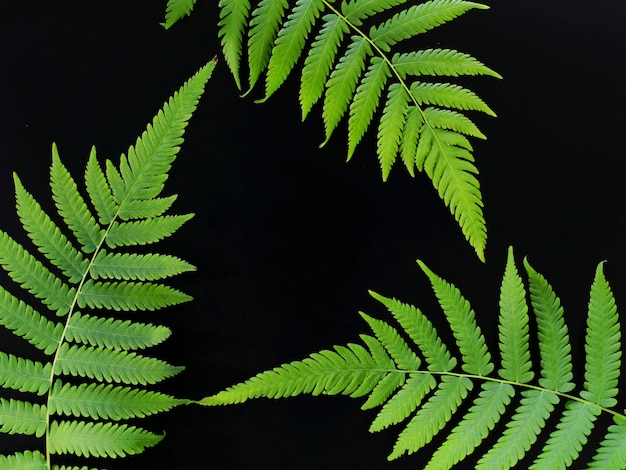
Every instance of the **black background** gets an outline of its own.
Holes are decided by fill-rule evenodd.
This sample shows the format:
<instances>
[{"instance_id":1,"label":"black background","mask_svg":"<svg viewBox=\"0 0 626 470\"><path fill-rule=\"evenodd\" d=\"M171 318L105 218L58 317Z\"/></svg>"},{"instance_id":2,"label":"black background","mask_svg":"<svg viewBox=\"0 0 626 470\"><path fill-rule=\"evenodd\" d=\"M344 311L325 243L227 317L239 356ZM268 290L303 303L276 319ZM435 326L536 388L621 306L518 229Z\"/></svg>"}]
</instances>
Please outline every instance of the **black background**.
<instances>
[{"instance_id":1,"label":"black background","mask_svg":"<svg viewBox=\"0 0 626 470\"><path fill-rule=\"evenodd\" d=\"M172 169L166 192L179 195L174 213L194 212L197 216L159 249L188 259L199 269L172 282L195 297L195 302L168 311L142 314L140 318L169 325L174 335L153 354L188 368L159 389L198 399L264 370L330 346L356 340L367 328L358 315L359 309L385 320L387 314L367 293L368 288L422 307L449 341L436 301L415 260L423 259L432 270L456 285L471 302L496 359L498 295L507 246L514 245L520 268L523 255L551 281L565 308L574 350L576 381L581 381L586 307L595 264L607 259L606 272L619 305L626 305L624 176L626 107L626 6L622 1L604 0L590 2L546 0L521 2L490 1L491 11L472 11L460 19L403 45L403 50L448 46L471 54L504 75L504 80L470 77L460 82L478 93L498 114L498 119L474 116L489 140L475 143L489 236L485 264L480 263L424 174L411 178L400 164L395 165L388 182L382 183L375 153L374 131L368 134L349 163L345 163L346 129L345 121L326 147L319 149L323 134L320 106L301 124L295 76L263 106L252 103L261 93L241 99L223 59L218 65L188 130L181 154ZM165 1L99 1L0 2L0 220L2 228L21 238L13 203L12 172L18 172L25 187L50 208L48 181L51 142L57 142L62 160L80 181L91 145L96 145L100 159L116 158L132 143L169 95L220 50L217 34L218 2L200 0L193 15L166 32L162 27ZM373 435L366 431L376 412L359 410L361 401L343 397L300 398L278 401L261 400L225 408L184 407L148 420L145 425L168 436L145 454L102 465L111 468L206 469L420 468L430 452L385 462L401 426ZM2 435L0 453L24 449L21 439ZM1 335L5 351L31 353L10 335Z\"/></svg>"}]
</instances>

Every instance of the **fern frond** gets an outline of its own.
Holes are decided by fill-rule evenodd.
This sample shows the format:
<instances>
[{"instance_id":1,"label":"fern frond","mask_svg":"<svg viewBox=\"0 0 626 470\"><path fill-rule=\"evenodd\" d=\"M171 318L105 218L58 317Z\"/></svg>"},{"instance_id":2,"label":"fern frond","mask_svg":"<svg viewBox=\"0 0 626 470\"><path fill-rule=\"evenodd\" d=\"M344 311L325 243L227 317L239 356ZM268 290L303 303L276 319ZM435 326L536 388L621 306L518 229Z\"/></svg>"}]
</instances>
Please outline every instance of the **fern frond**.
<instances>
[{"instance_id":1,"label":"fern frond","mask_svg":"<svg viewBox=\"0 0 626 470\"><path fill-rule=\"evenodd\" d=\"M273 94L284 82L304 49L305 43L314 23L320 15L324 8L323 0L297 0L292 12L288 15L287 20L278 32L268 64L265 87L266 98Z\"/></svg>"},{"instance_id":2,"label":"fern frond","mask_svg":"<svg viewBox=\"0 0 626 470\"><path fill-rule=\"evenodd\" d=\"M109 224L115 217L117 208L113 194L96 156L96 148L92 147L89 153L89 158L85 172L85 186L91 202L96 210L100 224L105 225Z\"/></svg>"},{"instance_id":3,"label":"fern frond","mask_svg":"<svg viewBox=\"0 0 626 470\"><path fill-rule=\"evenodd\" d=\"M351 37L352 42L350 43L346 52L340 59L336 67L331 73L327 83L323 109L323 116L326 138L322 145L326 143L344 115L354 94L357 87L358 81L365 67L365 63L367 56L371 54L371 49L369 44L365 38L355 35Z\"/></svg>"},{"instance_id":4,"label":"fern frond","mask_svg":"<svg viewBox=\"0 0 626 470\"><path fill-rule=\"evenodd\" d=\"M168 29L181 19L185 17L190 15L195 5L196 0L168 0L166 11L165 22L162 24L165 29Z\"/></svg>"},{"instance_id":5,"label":"fern frond","mask_svg":"<svg viewBox=\"0 0 626 470\"><path fill-rule=\"evenodd\" d=\"M12 331L17 335L25 339L34 346L42 350L47 354L52 354L58 349L59 343L63 335L63 325L52 322L24 302L12 295L2 288L0 288L0 323L8 329Z\"/></svg>"},{"instance_id":6,"label":"fern frond","mask_svg":"<svg viewBox=\"0 0 626 470\"><path fill-rule=\"evenodd\" d=\"M446 440L435 452L425 468L426 470L450 468L473 452L494 427L501 417L514 394L514 390L511 385L503 383L494 383L486 382L480 393L464 416L462 421L451 432Z\"/></svg>"},{"instance_id":7,"label":"fern frond","mask_svg":"<svg viewBox=\"0 0 626 470\"><path fill-rule=\"evenodd\" d=\"M51 428L48 443L53 454L72 454L87 457L93 456L98 457L120 457L141 453L145 448L156 445L164 436L155 434L136 427L123 424L82 422L83 421L63 421L59 422L53 421Z\"/></svg>"},{"instance_id":8,"label":"fern frond","mask_svg":"<svg viewBox=\"0 0 626 470\"><path fill-rule=\"evenodd\" d=\"M424 49L426 50L408 53L398 53L393 56L391 62L398 74L403 77L411 75L418 76L426 75L435 76L446 75L455 77L466 75L487 75L497 78L501 78L501 76L470 55L449 49Z\"/></svg>"},{"instance_id":9,"label":"fern frond","mask_svg":"<svg viewBox=\"0 0 626 470\"><path fill-rule=\"evenodd\" d=\"M614 418L614 424L610 426L607 434L605 438L601 443L597 452L589 466L590 469L622 468L626 468L626 418L618 416Z\"/></svg>"},{"instance_id":10,"label":"fern frond","mask_svg":"<svg viewBox=\"0 0 626 470\"><path fill-rule=\"evenodd\" d=\"M193 214L175 216L169 215L140 220L129 222L115 222L111 225L106 238L107 245L111 248L115 248L121 246L141 245L154 243L162 240L170 236L178 230L182 225L193 217Z\"/></svg>"},{"instance_id":11,"label":"fern frond","mask_svg":"<svg viewBox=\"0 0 626 470\"><path fill-rule=\"evenodd\" d=\"M533 379L532 364L530 360L529 341L529 326L528 307L526 303L526 291L522 279L517 270L514 261L512 248L509 248L505 270L501 286L499 303L500 309L499 332L502 368L498 371L501 377L512 382L527 383Z\"/></svg>"},{"instance_id":12,"label":"fern frond","mask_svg":"<svg viewBox=\"0 0 626 470\"><path fill-rule=\"evenodd\" d=\"M386 102L381 119L379 124L377 145L379 158L383 174L383 180L386 181L392 166L395 161L402 136L402 132L405 125L407 109L406 107L409 100L409 96L404 88L397 84L390 86Z\"/></svg>"},{"instance_id":13,"label":"fern frond","mask_svg":"<svg viewBox=\"0 0 626 470\"><path fill-rule=\"evenodd\" d=\"M447 0L443 2L430 1L412 7L396 14L390 19L378 26L373 26L370 30L370 38L379 48L386 52L390 51L392 46L403 40L411 38L419 34L424 33L453 19L474 8L488 9L488 7L480 4L462 1Z\"/></svg>"},{"instance_id":14,"label":"fern frond","mask_svg":"<svg viewBox=\"0 0 626 470\"><path fill-rule=\"evenodd\" d=\"M80 188L61 161L57 148L53 144L50 180L55 213L47 213L18 177L14 176L17 214L33 246L22 245L0 230L0 265L30 299L23 301L0 286L0 324L45 353L49 359L36 361L0 352L0 388L34 395L26 399L0 397L0 433L19 433L44 438L43 453L28 451L0 457L0 468L86 469L53 464L52 454L72 453L78 456L119 457L140 452L164 437L118 421L142 418L189 402L137 386L153 385L180 372L182 368L136 352L164 341L171 333L167 327L108 317L108 310L154 310L189 301L191 297L166 285L153 282L196 268L176 257L155 253L133 253L137 245L155 242L175 232L191 215L167 215L176 195L160 196L169 169L178 152L184 130L215 64L213 60L191 78L164 106L147 129L116 165L107 160L104 172L97 160L95 148L91 150L84 177L85 188ZM50 312L41 313L29 304L33 301ZM53 419L55 413L72 418L61 422ZM89 308L89 314L77 312L78 308ZM61 376L71 376L67 383L62 382ZM124 245L124 253L115 249Z\"/></svg>"},{"instance_id":15,"label":"fern frond","mask_svg":"<svg viewBox=\"0 0 626 470\"><path fill-rule=\"evenodd\" d=\"M94 282L90 280L84 284L78 298L78 304L82 309L86 306L93 308L102 308L116 310L154 310L190 301L191 297L175 289L165 285L140 282Z\"/></svg>"},{"instance_id":16,"label":"fern frond","mask_svg":"<svg viewBox=\"0 0 626 470\"><path fill-rule=\"evenodd\" d=\"M110 318L96 317L76 312L71 318L66 328L65 335L67 340L88 345L119 350L134 350L154 346L167 339L171 333L169 329L163 326L114 319Z\"/></svg>"},{"instance_id":17,"label":"fern frond","mask_svg":"<svg viewBox=\"0 0 626 470\"><path fill-rule=\"evenodd\" d=\"M13 389L22 392L30 392L42 395L47 392L50 386L50 376L52 364L37 362L24 358L0 352L0 386Z\"/></svg>"},{"instance_id":18,"label":"fern frond","mask_svg":"<svg viewBox=\"0 0 626 470\"><path fill-rule=\"evenodd\" d=\"M238 403L257 397L283 397L309 393L316 394L349 393L356 388L366 399L362 409L382 407L369 428L373 432L395 424L404 424L389 459L419 451L438 435L447 434L426 465L426 469L450 469L474 453L485 450L475 467L480 470L513 468L536 443L541 434L549 431L550 435L531 468L565 469L575 462L593 430L598 416L603 412L612 414L615 422L601 443L590 468L626 469L626 416L615 410L620 362L620 329L613 295L602 271L602 264L598 265L590 294L587 329L585 381L579 395L569 394L574 388L569 339L560 301L545 278L524 261L530 294L530 308L527 302L527 288L515 265L513 252L510 248L500 290L498 330L501 360L497 370L470 305L456 287L435 274L420 261L420 266L428 278L453 335L460 358L454 357L426 316L415 307L370 291L372 296L383 304L402 328L402 332L382 321L361 313L376 337L361 335L370 355L357 355L357 345L339 346L266 372L200 401L203 405L221 405ZM540 357L540 377L535 380L530 352L532 340L537 340ZM537 322L536 338L531 334L529 314L531 310ZM560 421L550 429L556 414L562 412ZM476 385L480 386L478 393L469 394ZM457 424L448 425L455 413ZM406 335L415 343L409 344Z\"/></svg>"},{"instance_id":19,"label":"fern frond","mask_svg":"<svg viewBox=\"0 0 626 470\"><path fill-rule=\"evenodd\" d=\"M618 393L618 379L621 366L621 337L618 312L612 292L602 270L602 265L598 265L592 286L588 310L585 351L586 356L585 373L585 390L581 391L581 397L600 406L608 408L615 406L618 401L614 398Z\"/></svg>"},{"instance_id":20,"label":"fern frond","mask_svg":"<svg viewBox=\"0 0 626 470\"><path fill-rule=\"evenodd\" d=\"M0 468L26 470L47 470L45 456L39 451L26 451L13 454L8 456L0 455Z\"/></svg>"},{"instance_id":21,"label":"fern frond","mask_svg":"<svg viewBox=\"0 0 626 470\"><path fill-rule=\"evenodd\" d=\"M147 254L117 253L109 253L102 249L90 266L90 274L95 279L138 280L145 281L160 280L186 272L195 270L194 266L176 257L168 255L162 255L157 253Z\"/></svg>"},{"instance_id":22,"label":"fern frond","mask_svg":"<svg viewBox=\"0 0 626 470\"><path fill-rule=\"evenodd\" d=\"M272 48L282 21L283 16L288 6L287 0L261 0L256 8L252 11L250 23L250 28L248 40L249 85L252 90L262 72L268 65Z\"/></svg>"},{"instance_id":23,"label":"fern frond","mask_svg":"<svg viewBox=\"0 0 626 470\"><path fill-rule=\"evenodd\" d=\"M102 381L139 385L144 385L157 383L182 371L183 367L170 365L164 361L130 352L83 346L68 346L64 344L59 351L55 366L55 373L95 379Z\"/></svg>"},{"instance_id":24,"label":"fern frond","mask_svg":"<svg viewBox=\"0 0 626 470\"><path fill-rule=\"evenodd\" d=\"M41 405L20 400L0 398L0 432L4 432L10 434L19 434L34 435L39 438L44 435L46 431L46 407Z\"/></svg>"},{"instance_id":25,"label":"fern frond","mask_svg":"<svg viewBox=\"0 0 626 470\"><path fill-rule=\"evenodd\" d=\"M80 193L79 193L77 185L69 172L61 162L56 145L52 145L52 164L50 172L51 186L53 194L53 198L60 214L63 218L67 225L72 231L86 253L92 253L97 249L102 240L104 230L97 223Z\"/></svg>"},{"instance_id":26,"label":"fern frond","mask_svg":"<svg viewBox=\"0 0 626 470\"><path fill-rule=\"evenodd\" d=\"M24 189L18 177L14 174L14 180L16 191L16 200L17 212L22 224L33 242L52 264L62 271L70 283L75 283L83 277L89 262L73 247L71 243L58 227L42 209L35 199Z\"/></svg>"},{"instance_id":27,"label":"fern frond","mask_svg":"<svg viewBox=\"0 0 626 470\"><path fill-rule=\"evenodd\" d=\"M464 75L485 75L501 78L499 74L469 55L452 49L426 49L401 53L395 51L398 44L449 22L471 10L489 8L481 4L463 0L431 0L397 10L407 0L359 0L336 2L332 0L297 0L291 3L284 0L220 0L219 34L227 62L239 87L242 56L247 55L250 91L265 72L265 94L259 101L265 101L281 87L298 62L304 58L299 95L303 120L323 97L322 114L325 135L322 145L327 143L343 118L348 113L348 137L347 160L351 159L358 144L377 118L379 105L383 109L378 126L377 153L383 180L387 179L398 154L411 175L424 168L460 226L464 235L483 262L487 234L482 208L482 200L471 146L462 134L482 138L486 137L463 112L476 111L495 116L494 112L472 92L456 84L444 82L428 82L422 78L427 75L446 78ZM248 33L248 42L244 45L243 36Z\"/></svg>"},{"instance_id":28,"label":"fern frond","mask_svg":"<svg viewBox=\"0 0 626 470\"><path fill-rule=\"evenodd\" d=\"M233 73L234 78L238 89L242 89L239 74L241 55L247 19L250 11L251 5L249 0L220 0L218 5L220 9L220 17L218 34L221 40L222 48L226 62Z\"/></svg>"},{"instance_id":29,"label":"fern frond","mask_svg":"<svg viewBox=\"0 0 626 470\"><path fill-rule=\"evenodd\" d=\"M569 392L574 388L575 384L571 382L573 376L572 372L571 351L567 327L564 321L563 312L559 299L543 276L535 271L525 259L524 263L528 276L531 301L537 321L539 345L541 357L541 377L539 381L540 386L550 390Z\"/></svg>"},{"instance_id":30,"label":"fern frond","mask_svg":"<svg viewBox=\"0 0 626 470\"><path fill-rule=\"evenodd\" d=\"M316 395L324 393L331 394L352 394L356 390L347 386L356 379L363 382L373 374L378 380L386 375L384 370L393 367L393 363L386 354L379 349L378 353L383 357L375 357L371 352L357 355L347 353L363 346L348 343L347 348L336 347L334 351L328 350L321 351L303 360L284 365L258 375L241 384L232 387L216 395L203 399L200 404L211 405L240 403L252 398L264 396L270 398L279 398L293 396L305 393ZM372 382L370 389L376 384Z\"/></svg>"},{"instance_id":31,"label":"fern frond","mask_svg":"<svg viewBox=\"0 0 626 470\"><path fill-rule=\"evenodd\" d=\"M27 290L60 316L67 314L70 310L75 293L75 289L70 287L63 282L18 243L5 233L0 231L0 263L8 273L11 278Z\"/></svg>"},{"instance_id":32,"label":"fern frond","mask_svg":"<svg viewBox=\"0 0 626 470\"><path fill-rule=\"evenodd\" d=\"M189 402L157 392L126 387L92 383L79 385L63 384L57 381L51 393L49 403L50 413L96 419L123 420L134 418L140 418L157 413L167 411L176 406Z\"/></svg>"}]
</instances>

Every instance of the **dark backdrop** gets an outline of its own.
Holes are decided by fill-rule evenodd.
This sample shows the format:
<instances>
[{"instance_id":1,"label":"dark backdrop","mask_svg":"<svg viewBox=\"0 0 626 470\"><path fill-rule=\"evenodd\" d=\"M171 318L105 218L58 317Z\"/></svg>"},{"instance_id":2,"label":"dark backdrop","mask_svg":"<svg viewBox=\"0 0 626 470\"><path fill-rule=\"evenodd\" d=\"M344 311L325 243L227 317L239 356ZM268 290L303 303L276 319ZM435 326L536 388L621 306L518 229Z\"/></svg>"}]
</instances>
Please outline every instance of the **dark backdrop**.
<instances>
[{"instance_id":1,"label":"dark backdrop","mask_svg":"<svg viewBox=\"0 0 626 470\"><path fill-rule=\"evenodd\" d=\"M413 41L413 48L452 47L473 55L501 73L505 79L469 78L461 82L481 95L500 116L475 118L489 140L474 143L489 233L486 265L479 262L426 176L410 177L401 165L395 165L388 182L382 184L371 131L347 164L345 122L325 148L317 148L324 135L319 106L300 124L295 77L265 105L255 105L252 98L241 99L224 61L220 62L186 134L186 141L173 169L165 192L179 195L174 212L194 212L196 217L160 248L197 264L198 271L178 278L173 283L193 295L195 302L168 311L140 316L172 327L173 337L153 354L188 368L160 388L177 395L201 398L263 370L325 348L355 340L368 329L358 315L359 309L384 319L387 313L367 295L368 288L419 305L439 327L441 315L427 281L414 261L421 258L437 273L458 286L472 304L495 355L498 291L508 244L515 246L519 266L524 255L550 280L565 305L576 360L583 361L584 321L588 292L596 263L607 259L606 272L620 305L626 305L624 177L626 86L626 5L615 0L577 1L546 0L519 2L489 1L491 11L477 11ZM216 1L200 0L193 16L166 32L161 26L166 1L133 0L101 2L0 0L0 220L3 229L19 235L12 194L12 172L17 172L28 189L49 205L48 173L51 142L57 142L63 162L80 179L91 145L96 144L100 158L117 158L139 134L167 97L219 50ZM343 397L299 398L279 401L261 400L229 408L180 408L147 421L149 428L167 433L166 440L143 455L114 463L108 468L208 469L419 468L425 456L411 456L386 464L399 426L374 435L366 431L376 412L359 410L362 401ZM20 440L4 435L0 439L1 453L22 449ZM20 352L21 344L3 334L5 348Z\"/></svg>"}]
</instances>

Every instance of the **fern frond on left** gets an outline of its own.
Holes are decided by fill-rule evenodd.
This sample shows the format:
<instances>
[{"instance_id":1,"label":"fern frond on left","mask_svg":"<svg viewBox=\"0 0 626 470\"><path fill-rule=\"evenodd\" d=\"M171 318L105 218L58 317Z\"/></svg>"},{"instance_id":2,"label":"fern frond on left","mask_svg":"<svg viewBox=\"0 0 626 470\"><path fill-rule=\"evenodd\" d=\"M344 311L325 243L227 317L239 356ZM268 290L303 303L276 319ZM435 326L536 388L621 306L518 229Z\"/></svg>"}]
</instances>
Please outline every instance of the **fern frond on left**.
<instances>
[{"instance_id":1,"label":"fern frond on left","mask_svg":"<svg viewBox=\"0 0 626 470\"><path fill-rule=\"evenodd\" d=\"M0 398L0 433L23 434L43 438L37 448L0 457L0 468L65 469L62 454L73 454L80 457L119 457L139 453L164 437L136 426L135 420L189 402L145 388L181 372L182 368L143 354L141 350L162 342L171 334L168 328L154 324L116 318L113 311L155 310L189 301L189 296L160 282L174 275L195 269L192 265L174 256L128 252L133 246L153 243L174 233L191 215L165 215L176 196L160 196L167 174L183 140L183 133L215 65L212 60L186 82L165 104L144 132L120 159L118 166L107 160L103 170L92 148L85 172L86 197L59 157L57 149L53 144L50 181L56 214L50 216L27 190L18 176L14 175L17 214L34 248L27 247L0 230L0 264L15 283L25 290L23 300L0 286L0 324L44 353L46 358L40 361L0 352L0 388L38 395L15 398ZM132 419L133 425L122 422Z\"/></svg>"},{"instance_id":2,"label":"fern frond on left","mask_svg":"<svg viewBox=\"0 0 626 470\"><path fill-rule=\"evenodd\" d=\"M360 336L362 344L352 343L313 354L303 360L289 363L264 372L202 400L201 404L212 406L239 403L258 397L279 398L305 394L340 394L366 398L362 409L380 408L369 430L373 432L406 422L388 459L420 451L438 435L446 436L423 469L432 470L449 469L482 449L486 451L477 462L476 468L482 470L501 470L514 468L537 442L542 430L551 430L547 441L529 468L558 470L581 464L580 453L592 432L604 432L595 428L598 416L603 412L614 419L587 468L626 470L626 413L617 401L621 354L621 337L618 313L610 286L604 276L602 264L598 265L590 291L585 344L585 377L577 387L574 382L571 347L563 309L550 284L525 261L530 296L517 269L510 249L500 292L499 338L500 364L498 370L470 305L456 287L437 276L421 262L420 267L428 277L455 339L458 356L442 340L430 320L416 307L372 292L373 297L382 303L394 317L401 329L362 313L373 334ZM533 366L530 346L531 337L537 338L539 355ZM537 325L536 336L529 326L529 312L532 307ZM559 415L558 423L548 418Z\"/></svg>"}]
</instances>

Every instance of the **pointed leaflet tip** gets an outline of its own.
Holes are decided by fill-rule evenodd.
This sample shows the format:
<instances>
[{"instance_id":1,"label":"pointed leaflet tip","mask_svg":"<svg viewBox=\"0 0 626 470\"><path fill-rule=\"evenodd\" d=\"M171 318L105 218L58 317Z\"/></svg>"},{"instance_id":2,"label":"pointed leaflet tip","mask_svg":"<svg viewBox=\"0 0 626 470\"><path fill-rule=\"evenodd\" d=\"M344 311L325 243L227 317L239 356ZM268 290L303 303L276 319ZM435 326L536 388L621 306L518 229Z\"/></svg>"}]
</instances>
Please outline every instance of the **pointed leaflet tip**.
<instances>
[{"instance_id":1,"label":"pointed leaflet tip","mask_svg":"<svg viewBox=\"0 0 626 470\"><path fill-rule=\"evenodd\" d=\"M372 290L368 290L369 295L375 299L382 303L384 303L383 300L386 299L385 297L379 294Z\"/></svg>"},{"instance_id":2,"label":"pointed leaflet tip","mask_svg":"<svg viewBox=\"0 0 626 470\"><path fill-rule=\"evenodd\" d=\"M432 276L435 276L433 272L420 260L416 260L416 261L424 273L430 278L432 278Z\"/></svg>"}]
</instances>

